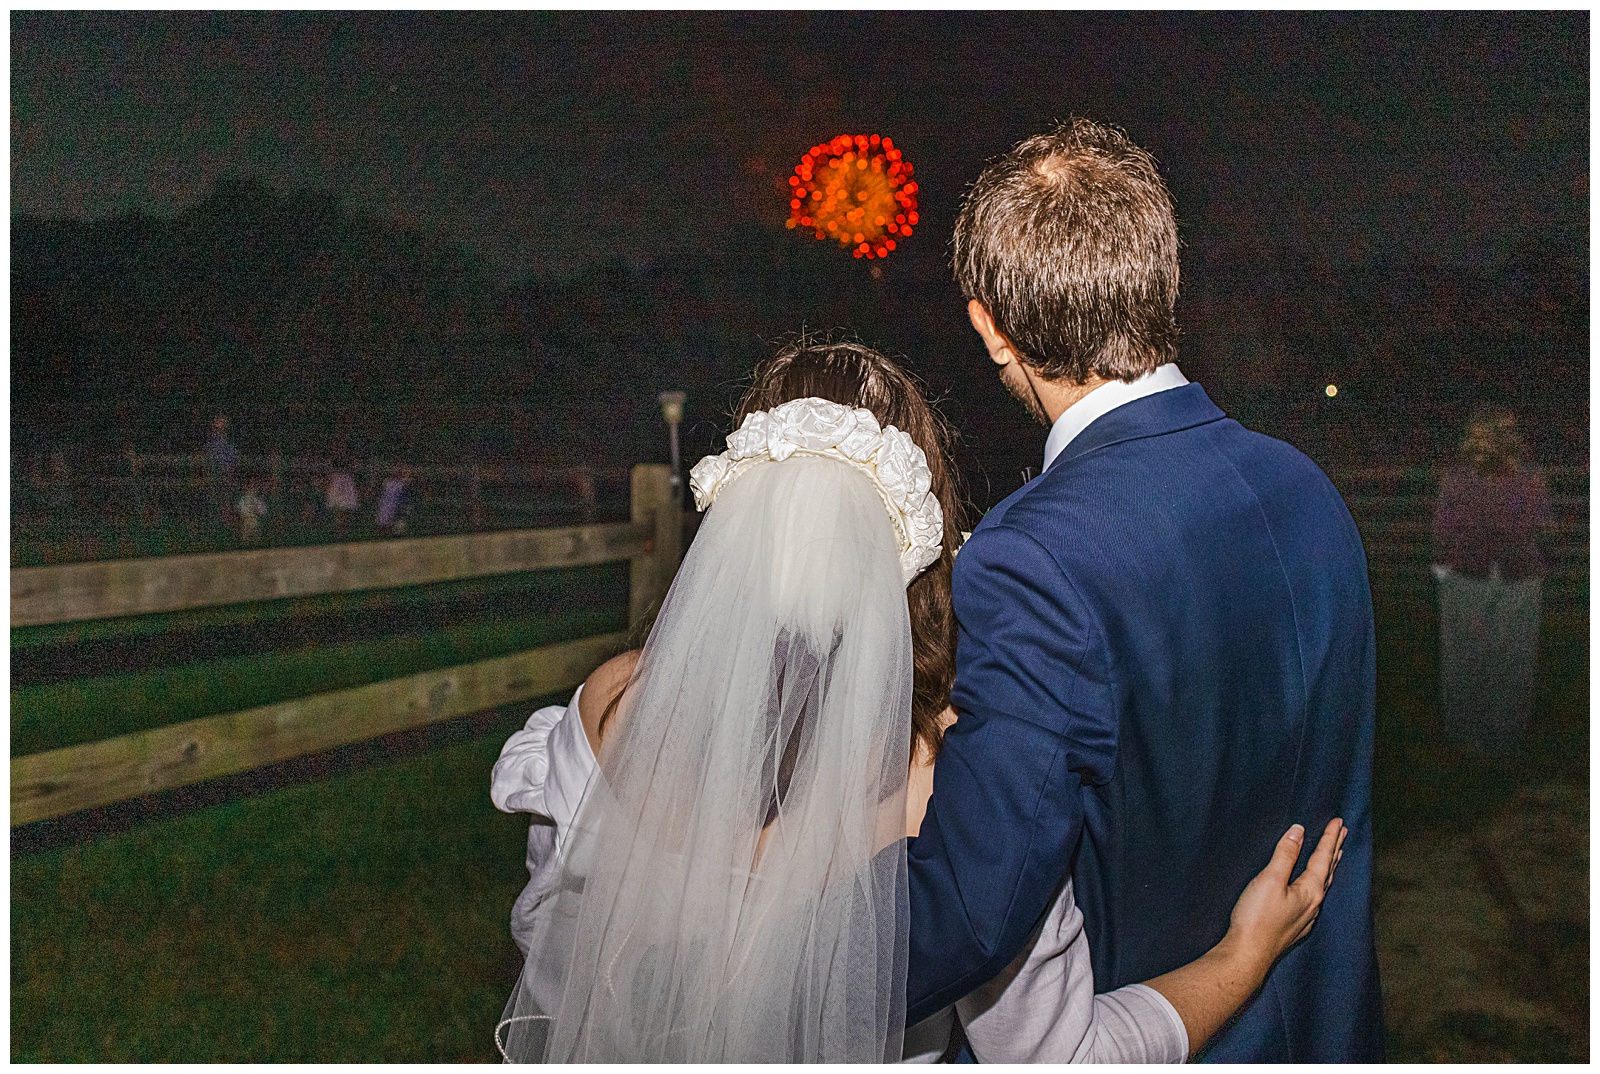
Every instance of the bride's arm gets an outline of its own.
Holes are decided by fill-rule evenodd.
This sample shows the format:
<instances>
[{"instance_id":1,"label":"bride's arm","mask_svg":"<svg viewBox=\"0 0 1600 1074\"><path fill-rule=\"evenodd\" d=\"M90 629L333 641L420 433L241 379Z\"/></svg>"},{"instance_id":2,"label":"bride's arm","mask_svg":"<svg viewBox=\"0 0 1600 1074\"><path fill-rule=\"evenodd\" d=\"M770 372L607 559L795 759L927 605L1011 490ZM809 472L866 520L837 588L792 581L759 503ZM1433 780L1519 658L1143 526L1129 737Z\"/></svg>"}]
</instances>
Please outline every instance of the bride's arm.
<instances>
[{"instance_id":1,"label":"bride's arm","mask_svg":"<svg viewBox=\"0 0 1600 1074\"><path fill-rule=\"evenodd\" d=\"M923 742L916 742L913 760L908 775L906 798L906 837L915 838L920 830L931 794L935 759ZM948 707L938 716L938 724L941 731L949 728L957 719L954 708Z\"/></svg>"},{"instance_id":2,"label":"bride's arm","mask_svg":"<svg viewBox=\"0 0 1600 1074\"><path fill-rule=\"evenodd\" d=\"M1229 931L1218 944L1195 961L1144 983L1164 996L1179 1013L1189 1037L1189 1054L1193 1055L1262 984L1275 961L1310 931L1338 862L1346 832L1340 818L1329 823L1300 877L1291 883L1289 878L1300 853L1305 832L1297 823L1281 838L1267 867L1249 883L1232 911Z\"/></svg>"}]
</instances>

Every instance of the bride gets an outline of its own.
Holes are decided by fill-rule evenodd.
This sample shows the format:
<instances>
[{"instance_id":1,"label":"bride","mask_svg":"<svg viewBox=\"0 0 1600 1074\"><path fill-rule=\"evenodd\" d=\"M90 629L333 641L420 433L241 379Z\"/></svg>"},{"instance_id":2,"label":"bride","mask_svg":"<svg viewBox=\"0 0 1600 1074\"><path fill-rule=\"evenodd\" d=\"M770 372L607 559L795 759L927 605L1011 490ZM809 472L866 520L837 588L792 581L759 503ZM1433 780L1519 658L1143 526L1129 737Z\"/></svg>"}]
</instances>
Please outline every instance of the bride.
<instances>
[{"instance_id":1,"label":"bride","mask_svg":"<svg viewBox=\"0 0 1600 1074\"><path fill-rule=\"evenodd\" d=\"M1001 977L919 1027L904 1028L907 945L906 838L918 832L949 711L955 639L949 573L960 537L960 504L946 451L947 429L908 375L877 352L855 345L799 342L759 366L726 451L695 466L690 483L705 516L642 650L620 655L593 673L566 706L542 709L504 746L490 794L499 809L536 814L528 849L533 877L513 911L513 931L527 959L495 1038L508 1061L869 1061L937 1060L958 1022L982 1061L1183 1061L1262 983L1273 961L1310 929L1335 865L1343 826L1332 822L1299 880L1288 880L1303 840L1296 825L1237 902L1227 936L1207 955L1153 981L1095 997L1082 923L1068 879L1032 944Z\"/></svg>"}]
</instances>

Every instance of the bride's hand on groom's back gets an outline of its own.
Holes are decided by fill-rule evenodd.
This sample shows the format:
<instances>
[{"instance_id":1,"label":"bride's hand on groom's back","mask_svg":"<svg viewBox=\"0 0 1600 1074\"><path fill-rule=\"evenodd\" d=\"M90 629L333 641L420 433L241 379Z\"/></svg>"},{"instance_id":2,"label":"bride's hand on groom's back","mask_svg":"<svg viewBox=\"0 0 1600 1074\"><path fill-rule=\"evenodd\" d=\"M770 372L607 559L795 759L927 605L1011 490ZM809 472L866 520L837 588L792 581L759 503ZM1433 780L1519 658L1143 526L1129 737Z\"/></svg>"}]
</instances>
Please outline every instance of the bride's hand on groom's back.
<instances>
[{"instance_id":1,"label":"bride's hand on groom's back","mask_svg":"<svg viewBox=\"0 0 1600 1074\"><path fill-rule=\"evenodd\" d=\"M1235 952L1252 960L1264 960L1263 970L1311 930L1336 869L1347 830L1339 817L1330 821L1302 873L1291 882L1292 871L1302 848L1304 829L1297 823L1281 838L1268 865L1247 886L1232 910L1229 932L1221 944L1236 947Z\"/></svg>"}]
</instances>

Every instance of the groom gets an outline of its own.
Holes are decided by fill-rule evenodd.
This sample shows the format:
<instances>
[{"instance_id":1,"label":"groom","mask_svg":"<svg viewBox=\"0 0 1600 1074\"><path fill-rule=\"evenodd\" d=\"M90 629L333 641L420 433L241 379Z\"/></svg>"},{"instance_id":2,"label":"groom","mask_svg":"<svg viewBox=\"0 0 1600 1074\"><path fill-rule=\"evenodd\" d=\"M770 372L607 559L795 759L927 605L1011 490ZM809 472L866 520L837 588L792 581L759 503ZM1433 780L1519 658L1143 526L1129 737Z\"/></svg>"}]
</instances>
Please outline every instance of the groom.
<instances>
[{"instance_id":1,"label":"groom","mask_svg":"<svg viewBox=\"0 0 1600 1074\"><path fill-rule=\"evenodd\" d=\"M1336 815L1349 829L1342 862L1312 934L1280 960L1261 991L1209 1045L1205 1059L1232 1062L1360 1062L1384 1057L1370 905L1374 633L1363 550L1351 518L1327 477L1299 451L1232 422L1175 366L1178 242L1172 203L1151 157L1116 130L1081 120L1024 142L986 169L968 195L955 228L954 264L972 319L1007 387L1049 429L1042 474L989 512L956 559L953 596L960 630L953 701L959 718L946 736L925 821L910 850L911 946L907 1023L916 1023L998 974L1025 946L1068 875L1086 919L1097 992L1155 977L1201 955L1223 936L1233 903L1292 821L1314 833Z\"/></svg>"}]
</instances>

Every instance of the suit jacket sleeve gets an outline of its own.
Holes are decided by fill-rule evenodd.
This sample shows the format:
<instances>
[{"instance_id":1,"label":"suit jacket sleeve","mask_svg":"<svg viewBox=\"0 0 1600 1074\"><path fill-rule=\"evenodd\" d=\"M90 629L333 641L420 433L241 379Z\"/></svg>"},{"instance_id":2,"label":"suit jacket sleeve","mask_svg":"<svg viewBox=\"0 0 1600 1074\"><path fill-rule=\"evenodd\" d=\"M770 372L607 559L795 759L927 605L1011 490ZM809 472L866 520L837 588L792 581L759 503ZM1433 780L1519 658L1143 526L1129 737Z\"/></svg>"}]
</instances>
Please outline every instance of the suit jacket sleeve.
<instances>
[{"instance_id":1,"label":"suit jacket sleeve","mask_svg":"<svg viewBox=\"0 0 1600 1074\"><path fill-rule=\"evenodd\" d=\"M1098 623L1050 552L1022 531L998 524L978 530L963 548L955 567L954 602L959 628L954 704L959 718L947 733L935 770L933 794L919 834L909 845L910 945L907 1024L915 1024L1001 972L1016 956L1045 915L1069 867L1084 822L1083 786L1109 780L1116 749L1116 726L1109 654Z\"/></svg>"}]
</instances>

